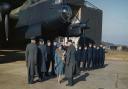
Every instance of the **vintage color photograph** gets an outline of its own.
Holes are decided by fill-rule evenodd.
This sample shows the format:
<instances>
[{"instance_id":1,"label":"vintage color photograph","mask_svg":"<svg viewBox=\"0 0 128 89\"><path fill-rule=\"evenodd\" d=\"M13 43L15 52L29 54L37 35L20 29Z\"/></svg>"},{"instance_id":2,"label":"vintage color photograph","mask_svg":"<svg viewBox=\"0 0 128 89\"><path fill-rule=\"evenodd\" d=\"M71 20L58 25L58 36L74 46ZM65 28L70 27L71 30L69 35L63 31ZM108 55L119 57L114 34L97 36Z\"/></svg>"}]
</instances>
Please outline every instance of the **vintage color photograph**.
<instances>
[{"instance_id":1,"label":"vintage color photograph","mask_svg":"<svg viewBox=\"0 0 128 89\"><path fill-rule=\"evenodd\" d=\"M128 24L128 0L0 0L0 89L128 89Z\"/></svg>"}]
</instances>

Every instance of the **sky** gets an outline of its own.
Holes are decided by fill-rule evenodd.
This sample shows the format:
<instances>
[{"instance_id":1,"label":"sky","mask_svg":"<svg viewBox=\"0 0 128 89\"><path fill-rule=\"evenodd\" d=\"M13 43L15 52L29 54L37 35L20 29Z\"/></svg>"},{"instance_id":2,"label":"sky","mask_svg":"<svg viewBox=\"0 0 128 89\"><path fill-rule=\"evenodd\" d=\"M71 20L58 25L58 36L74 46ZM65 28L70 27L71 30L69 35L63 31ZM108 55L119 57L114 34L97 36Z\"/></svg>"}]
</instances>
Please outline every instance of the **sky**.
<instances>
[{"instance_id":1,"label":"sky","mask_svg":"<svg viewBox=\"0 0 128 89\"><path fill-rule=\"evenodd\" d=\"M109 42L116 44L128 45L128 0L86 0L90 2L102 10L103 10L103 17L102 32L102 41Z\"/></svg>"}]
</instances>

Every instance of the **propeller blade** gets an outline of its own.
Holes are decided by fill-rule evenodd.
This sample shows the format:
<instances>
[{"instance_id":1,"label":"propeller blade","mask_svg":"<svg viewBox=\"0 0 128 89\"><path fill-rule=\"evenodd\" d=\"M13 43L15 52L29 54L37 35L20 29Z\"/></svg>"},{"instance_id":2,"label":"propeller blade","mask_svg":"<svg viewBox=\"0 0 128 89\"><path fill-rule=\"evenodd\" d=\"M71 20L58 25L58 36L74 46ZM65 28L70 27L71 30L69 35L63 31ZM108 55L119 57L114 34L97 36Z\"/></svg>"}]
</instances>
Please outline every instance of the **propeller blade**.
<instances>
[{"instance_id":1,"label":"propeller blade","mask_svg":"<svg viewBox=\"0 0 128 89\"><path fill-rule=\"evenodd\" d=\"M8 37L9 27L8 18L8 14L6 14L5 17L5 31L6 39L8 42Z\"/></svg>"},{"instance_id":2,"label":"propeller blade","mask_svg":"<svg viewBox=\"0 0 128 89\"><path fill-rule=\"evenodd\" d=\"M0 12L0 22L2 22L2 14Z\"/></svg>"}]
</instances>

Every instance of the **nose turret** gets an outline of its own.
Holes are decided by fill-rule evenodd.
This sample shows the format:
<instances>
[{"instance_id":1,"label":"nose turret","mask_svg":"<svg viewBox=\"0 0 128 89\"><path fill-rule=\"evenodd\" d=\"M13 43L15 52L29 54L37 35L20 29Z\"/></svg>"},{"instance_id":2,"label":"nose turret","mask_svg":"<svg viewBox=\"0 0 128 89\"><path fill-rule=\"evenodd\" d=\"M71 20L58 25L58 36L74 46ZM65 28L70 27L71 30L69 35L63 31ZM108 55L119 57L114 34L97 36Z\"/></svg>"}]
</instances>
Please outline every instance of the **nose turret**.
<instances>
[{"instance_id":1,"label":"nose turret","mask_svg":"<svg viewBox=\"0 0 128 89\"><path fill-rule=\"evenodd\" d=\"M66 22L70 22L70 20L72 16L72 8L71 10L70 6L66 5L62 5L61 11L61 15L62 19Z\"/></svg>"}]
</instances>

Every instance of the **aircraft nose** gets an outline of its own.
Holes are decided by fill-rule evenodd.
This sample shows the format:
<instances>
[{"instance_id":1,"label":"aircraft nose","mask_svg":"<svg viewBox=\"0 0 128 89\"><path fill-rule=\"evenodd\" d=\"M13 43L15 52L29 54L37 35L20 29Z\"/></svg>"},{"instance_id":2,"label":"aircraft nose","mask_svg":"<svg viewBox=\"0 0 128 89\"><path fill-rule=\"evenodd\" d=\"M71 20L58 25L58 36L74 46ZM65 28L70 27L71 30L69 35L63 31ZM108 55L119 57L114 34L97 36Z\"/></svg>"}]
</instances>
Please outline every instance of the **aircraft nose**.
<instances>
[{"instance_id":1,"label":"aircraft nose","mask_svg":"<svg viewBox=\"0 0 128 89\"><path fill-rule=\"evenodd\" d=\"M61 15L63 20L67 22L69 22L71 17L72 17L72 11L70 7L66 5L64 5L63 7L62 5L62 10L60 11L62 11Z\"/></svg>"}]
</instances>

